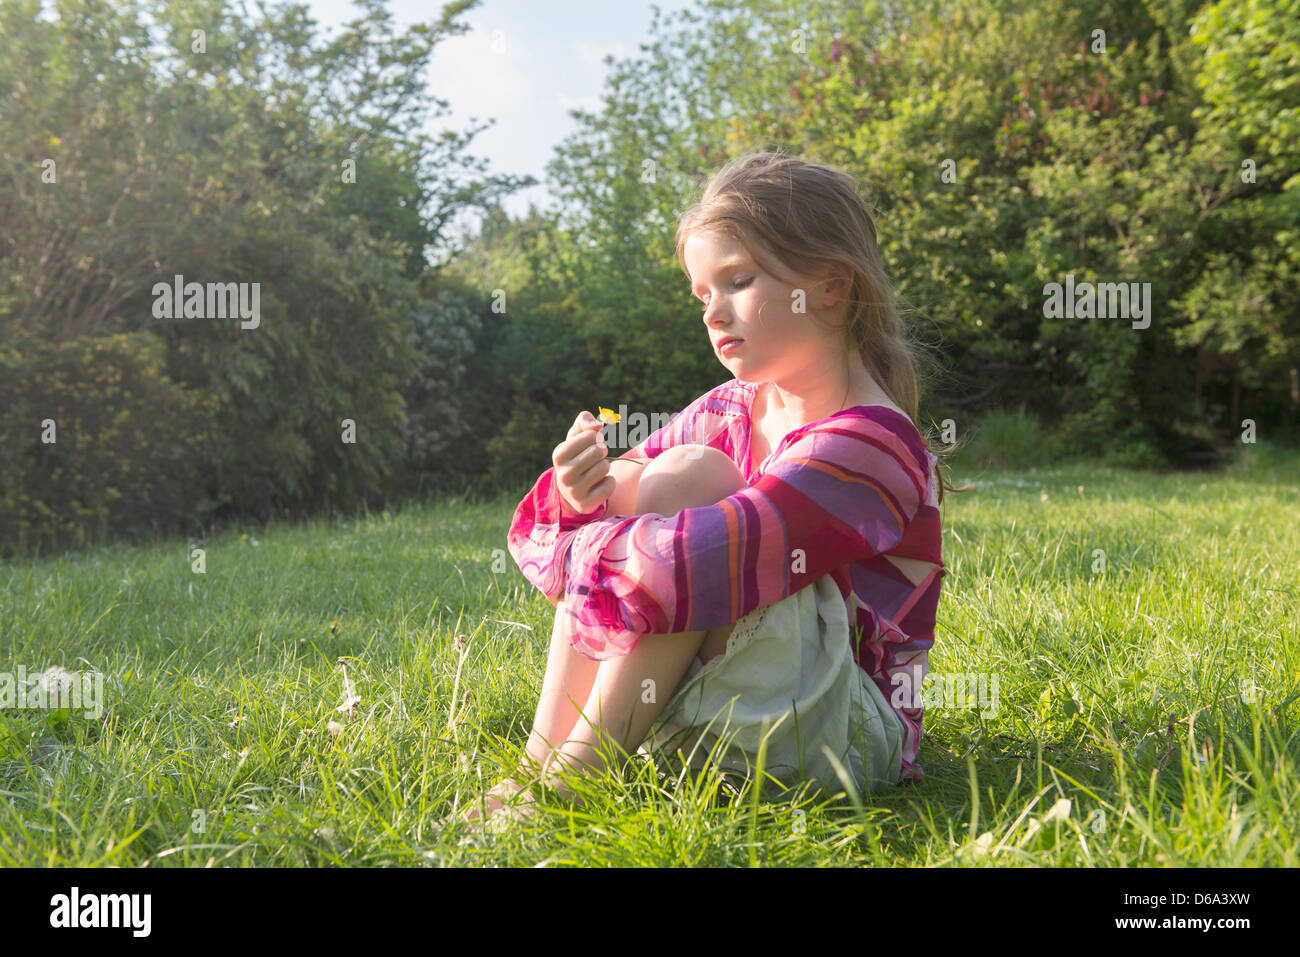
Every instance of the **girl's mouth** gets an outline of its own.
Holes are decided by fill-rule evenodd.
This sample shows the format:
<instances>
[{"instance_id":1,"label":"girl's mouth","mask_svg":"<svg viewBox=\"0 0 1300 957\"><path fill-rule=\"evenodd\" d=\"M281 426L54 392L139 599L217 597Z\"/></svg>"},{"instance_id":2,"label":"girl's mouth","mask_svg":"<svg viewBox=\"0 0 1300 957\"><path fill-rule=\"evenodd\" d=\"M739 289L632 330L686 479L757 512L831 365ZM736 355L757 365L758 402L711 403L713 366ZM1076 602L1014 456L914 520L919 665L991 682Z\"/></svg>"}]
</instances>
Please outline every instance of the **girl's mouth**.
<instances>
[{"instance_id":1,"label":"girl's mouth","mask_svg":"<svg viewBox=\"0 0 1300 957\"><path fill-rule=\"evenodd\" d=\"M727 339L719 347L719 353L725 353L732 348L743 344L744 340L738 339Z\"/></svg>"}]
</instances>

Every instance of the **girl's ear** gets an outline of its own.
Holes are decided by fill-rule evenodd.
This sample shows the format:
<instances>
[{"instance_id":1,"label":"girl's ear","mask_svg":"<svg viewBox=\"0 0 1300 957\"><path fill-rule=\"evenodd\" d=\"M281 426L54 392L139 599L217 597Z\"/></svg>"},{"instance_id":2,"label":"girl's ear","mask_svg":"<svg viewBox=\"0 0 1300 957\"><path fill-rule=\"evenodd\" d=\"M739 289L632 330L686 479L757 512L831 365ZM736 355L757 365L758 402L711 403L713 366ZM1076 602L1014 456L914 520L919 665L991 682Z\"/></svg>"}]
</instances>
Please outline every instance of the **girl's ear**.
<instances>
[{"instance_id":1,"label":"girl's ear","mask_svg":"<svg viewBox=\"0 0 1300 957\"><path fill-rule=\"evenodd\" d=\"M838 304L848 293L851 286L851 276L848 269L843 266L828 266L823 271L823 295L822 302L824 308L831 308Z\"/></svg>"}]
</instances>

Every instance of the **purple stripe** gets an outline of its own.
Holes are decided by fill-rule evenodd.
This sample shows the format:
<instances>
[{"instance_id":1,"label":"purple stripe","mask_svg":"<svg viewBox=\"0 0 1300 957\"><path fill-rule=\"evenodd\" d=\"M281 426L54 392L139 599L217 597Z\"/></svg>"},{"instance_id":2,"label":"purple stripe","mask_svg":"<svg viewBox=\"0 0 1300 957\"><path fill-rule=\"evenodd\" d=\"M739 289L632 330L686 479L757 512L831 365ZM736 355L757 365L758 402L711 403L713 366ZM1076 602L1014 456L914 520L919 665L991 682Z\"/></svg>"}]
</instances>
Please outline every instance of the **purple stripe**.
<instances>
[{"instance_id":1,"label":"purple stripe","mask_svg":"<svg viewBox=\"0 0 1300 957\"><path fill-rule=\"evenodd\" d=\"M675 546L683 536L698 540L709 539L716 543L711 552L700 551L691 556L690 579L695 584L695 590L691 597L694 614L691 619L681 621L681 630L699 629L701 617L709 621L732 610L729 597L734 589L729 557L736 545L728 533L726 515L721 508L701 510L691 509L677 513L690 525L678 525L673 531ZM716 627L733 620L729 619L707 627Z\"/></svg>"},{"instance_id":2,"label":"purple stripe","mask_svg":"<svg viewBox=\"0 0 1300 957\"><path fill-rule=\"evenodd\" d=\"M743 582L740 598L743 604L748 604L752 596L758 596L759 535L753 534L751 530L761 529L760 513L747 496L742 499L743 505L741 510L739 530L744 547L741 564L742 568ZM788 536L784 522L781 522L784 544L788 546ZM780 519L779 513L774 509L768 509L773 519ZM787 551L783 545L783 554Z\"/></svg>"},{"instance_id":3,"label":"purple stripe","mask_svg":"<svg viewBox=\"0 0 1300 957\"><path fill-rule=\"evenodd\" d=\"M674 559L674 572L676 601L673 612L671 633L676 634L686 630L684 622L688 608L694 606L690 592L690 577L687 565L688 561L683 548L684 537L679 530L685 522L684 512L679 512L672 536L672 544Z\"/></svg>"},{"instance_id":4,"label":"purple stripe","mask_svg":"<svg viewBox=\"0 0 1300 957\"><path fill-rule=\"evenodd\" d=\"M909 581L899 581L889 577L883 565L887 565L893 573L901 576L903 572L882 556L878 556L867 563L859 562L851 564L851 576L854 592L860 596L872 596L872 603L884 616L892 618L895 611L902 606L916 589ZM878 567L873 567L877 561L884 564Z\"/></svg>"},{"instance_id":5,"label":"purple stripe","mask_svg":"<svg viewBox=\"0 0 1300 957\"><path fill-rule=\"evenodd\" d=\"M888 428L902 439L912 453L922 473L928 474L929 470L928 454L922 441L918 430L913 422L904 415L886 407L874 406L859 411ZM889 423L891 419L898 427L890 427Z\"/></svg>"},{"instance_id":6,"label":"purple stripe","mask_svg":"<svg viewBox=\"0 0 1300 957\"><path fill-rule=\"evenodd\" d=\"M814 468L795 469L780 469L787 475L780 475L781 480L807 498L819 503L830 514L858 513L855 524L848 526L869 542L889 542L891 548L901 537L900 520L881 499L894 500L886 488L878 488L876 484L847 487L843 479ZM874 492L879 498L864 505L860 503L850 508L844 508L849 495L858 496ZM798 481L791 481L785 476L798 477ZM897 511L905 516L905 510L899 507ZM780 474L772 471L769 475Z\"/></svg>"}]
</instances>

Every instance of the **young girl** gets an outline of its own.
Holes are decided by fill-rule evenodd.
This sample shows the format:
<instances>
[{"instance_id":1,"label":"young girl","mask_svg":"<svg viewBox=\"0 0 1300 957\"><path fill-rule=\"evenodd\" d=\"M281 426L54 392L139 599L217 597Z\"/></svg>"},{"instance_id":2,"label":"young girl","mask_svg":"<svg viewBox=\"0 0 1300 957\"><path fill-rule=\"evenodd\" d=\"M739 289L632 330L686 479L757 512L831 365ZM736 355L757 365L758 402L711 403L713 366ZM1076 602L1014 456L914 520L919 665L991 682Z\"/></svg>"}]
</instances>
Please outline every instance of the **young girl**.
<instances>
[{"instance_id":1,"label":"young girl","mask_svg":"<svg viewBox=\"0 0 1300 957\"><path fill-rule=\"evenodd\" d=\"M783 780L810 779L836 791L847 774L860 791L923 776L916 759L922 728L919 686L927 668L943 571L939 507L945 487L934 453L913 424L919 395L913 357L891 299L871 217L848 174L786 155L760 152L733 161L717 174L676 230L678 259L703 307L703 327L716 357L735 377L708 392L622 458L609 462L599 420L584 410L513 518L507 546L526 577L557 605L543 687L526 752L529 775L569 797L558 770L601 769L607 753L681 748L697 766L722 734L732 747L713 759L726 768L753 769L760 740L767 735L766 771ZM461 820L499 811L522 788L507 778Z\"/></svg>"}]
</instances>

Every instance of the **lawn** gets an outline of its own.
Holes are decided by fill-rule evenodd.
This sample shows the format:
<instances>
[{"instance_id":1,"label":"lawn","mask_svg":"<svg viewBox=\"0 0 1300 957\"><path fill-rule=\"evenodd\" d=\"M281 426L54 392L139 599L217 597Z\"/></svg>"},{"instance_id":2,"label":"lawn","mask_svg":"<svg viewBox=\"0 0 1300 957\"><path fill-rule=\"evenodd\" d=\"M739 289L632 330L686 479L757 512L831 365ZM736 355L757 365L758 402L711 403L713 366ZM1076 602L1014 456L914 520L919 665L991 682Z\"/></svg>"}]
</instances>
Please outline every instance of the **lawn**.
<instances>
[{"instance_id":1,"label":"lawn","mask_svg":"<svg viewBox=\"0 0 1300 957\"><path fill-rule=\"evenodd\" d=\"M103 674L102 715L8 706L0 714L0 865L236 866L240 865L765 866L1011 865L1297 865L1295 820L1300 819L1300 753L1295 736L1300 655L1300 454L1247 451L1222 473L1142 473L1066 463L1042 470L954 471L976 490L944 502L946 581L930 665L939 689L958 675L982 675L999 690L995 704L936 699L926 710L925 780L872 795L800 793L776 801L752 779L732 788L714 773L671 774L667 762L639 763L620 775L584 781L585 807L546 802L538 818L461 843L440 834L435 823L497 780L526 738L541 681L553 606L524 580L504 546L517 495L482 504L453 499L341 520L224 529L203 544L202 574L185 539L108 546L0 565L0 670L32 676L50 667Z\"/></svg>"}]
</instances>

